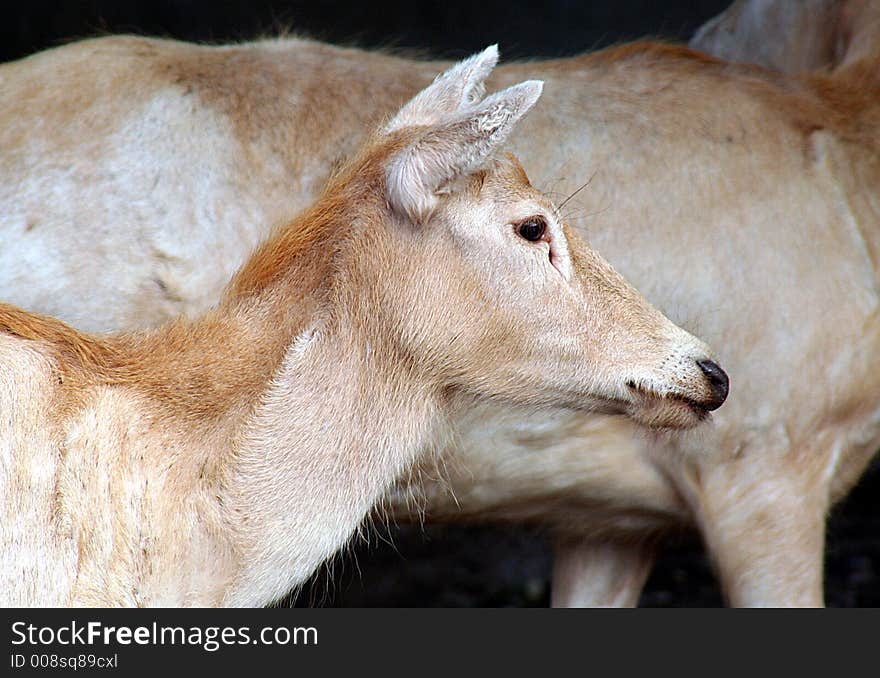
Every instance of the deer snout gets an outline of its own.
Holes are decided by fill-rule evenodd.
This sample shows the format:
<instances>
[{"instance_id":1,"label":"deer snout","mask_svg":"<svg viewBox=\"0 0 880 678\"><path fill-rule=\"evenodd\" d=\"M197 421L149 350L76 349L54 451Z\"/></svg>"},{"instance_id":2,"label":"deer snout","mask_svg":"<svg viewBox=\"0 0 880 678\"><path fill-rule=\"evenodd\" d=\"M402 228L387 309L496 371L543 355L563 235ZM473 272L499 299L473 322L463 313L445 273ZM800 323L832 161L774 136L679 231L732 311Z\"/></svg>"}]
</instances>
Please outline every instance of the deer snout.
<instances>
[{"instance_id":1,"label":"deer snout","mask_svg":"<svg viewBox=\"0 0 880 678\"><path fill-rule=\"evenodd\" d=\"M693 427L707 420L710 412L719 408L726 400L729 390L729 378L723 369L711 358L708 349L692 338L686 337L690 346L684 346L666 358L660 370L626 382L631 399L629 413L636 421L653 428L684 429Z\"/></svg>"},{"instance_id":2,"label":"deer snout","mask_svg":"<svg viewBox=\"0 0 880 678\"><path fill-rule=\"evenodd\" d=\"M725 401L729 392L729 379L727 374L716 362L706 359L702 359L695 362L705 376L709 383L711 396L709 400L700 403L705 409L711 411L716 409L722 405Z\"/></svg>"}]
</instances>

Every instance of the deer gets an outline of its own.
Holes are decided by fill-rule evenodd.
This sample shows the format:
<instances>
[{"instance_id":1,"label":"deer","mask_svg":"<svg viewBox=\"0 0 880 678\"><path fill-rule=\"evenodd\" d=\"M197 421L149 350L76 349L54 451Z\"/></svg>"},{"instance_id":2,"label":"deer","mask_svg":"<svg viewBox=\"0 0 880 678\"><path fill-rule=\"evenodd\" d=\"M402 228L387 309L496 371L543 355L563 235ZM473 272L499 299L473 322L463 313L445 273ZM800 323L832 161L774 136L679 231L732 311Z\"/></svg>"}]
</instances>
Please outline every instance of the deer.
<instances>
[{"instance_id":1,"label":"deer","mask_svg":"<svg viewBox=\"0 0 880 678\"><path fill-rule=\"evenodd\" d=\"M57 320L5 304L0 307L0 380L3 520L2 582L4 605L257 605L269 603L300 583L346 543L397 476L448 436L458 412L486 400L550 407L626 412L653 428L687 428L703 421L726 397L726 377L706 345L670 322L561 222L550 200L533 188L516 158L495 158L497 149L542 93L541 81L528 80L481 99L483 81L497 62L497 48L491 47L448 70L408 103L336 173L315 203L268 238L232 278L215 309L137 333L87 335Z\"/></svg>"},{"instance_id":2,"label":"deer","mask_svg":"<svg viewBox=\"0 0 880 678\"><path fill-rule=\"evenodd\" d=\"M737 0L728 9L699 28L689 42L690 47L730 60L753 63L778 71L791 74L821 70L830 70L863 60L876 52L880 30L880 5L870 0L803 0L796 2L781 0Z\"/></svg>"},{"instance_id":3,"label":"deer","mask_svg":"<svg viewBox=\"0 0 880 678\"><path fill-rule=\"evenodd\" d=\"M637 42L565 59L501 64L486 81L493 89L540 77L549 88L509 142L535 184L553 193L571 225L667 317L717 350L717 358L735 385L723 408L694 430L652 435L619 415L485 403L466 412L441 453L446 478L436 482L418 463L389 490L381 505L398 521L529 524L545 529L554 545L553 606L634 606L658 552L669 536L695 529L715 566L727 604L738 606L821 606L825 516L859 479L880 443L876 249L877 83L870 60L827 74L787 75L719 59L680 45ZM131 36L113 36L73 43L0 66L0 149L0 296L92 331L147 327L209 308L268 226L298 211L371 128L426 85L446 63L338 46L290 36L232 45L210 46Z\"/></svg>"}]
</instances>

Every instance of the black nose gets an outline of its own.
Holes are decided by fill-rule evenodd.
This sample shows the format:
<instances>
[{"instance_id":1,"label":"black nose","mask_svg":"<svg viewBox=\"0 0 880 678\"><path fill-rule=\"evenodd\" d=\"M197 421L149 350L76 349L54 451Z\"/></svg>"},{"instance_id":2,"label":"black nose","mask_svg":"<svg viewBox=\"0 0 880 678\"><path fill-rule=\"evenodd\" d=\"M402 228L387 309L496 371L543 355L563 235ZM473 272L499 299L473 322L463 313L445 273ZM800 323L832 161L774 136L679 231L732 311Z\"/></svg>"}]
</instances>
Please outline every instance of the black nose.
<instances>
[{"instance_id":1,"label":"black nose","mask_svg":"<svg viewBox=\"0 0 880 678\"><path fill-rule=\"evenodd\" d=\"M707 378L712 388L714 398L704 405L709 410L714 410L721 406L727 397L729 390L729 379L727 375L714 361L708 360L698 360L696 363Z\"/></svg>"}]
</instances>

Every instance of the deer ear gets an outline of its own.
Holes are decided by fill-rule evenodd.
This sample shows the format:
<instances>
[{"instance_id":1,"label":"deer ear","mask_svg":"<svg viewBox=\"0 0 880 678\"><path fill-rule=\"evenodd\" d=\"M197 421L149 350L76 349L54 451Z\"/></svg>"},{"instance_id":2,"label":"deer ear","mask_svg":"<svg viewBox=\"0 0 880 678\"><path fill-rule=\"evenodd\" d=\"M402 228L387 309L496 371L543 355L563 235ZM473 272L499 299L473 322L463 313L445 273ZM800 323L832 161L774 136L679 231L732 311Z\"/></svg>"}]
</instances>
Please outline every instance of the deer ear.
<instances>
[{"instance_id":1,"label":"deer ear","mask_svg":"<svg viewBox=\"0 0 880 678\"><path fill-rule=\"evenodd\" d=\"M422 132L410 145L391 159L386 171L388 201L391 207L416 222L425 220L437 204L437 192L459 178L477 171L506 139L519 119L535 104L542 92L543 81L527 81L494 94L477 104L460 110Z\"/></svg>"},{"instance_id":2,"label":"deer ear","mask_svg":"<svg viewBox=\"0 0 880 678\"><path fill-rule=\"evenodd\" d=\"M404 106L385 128L387 134L405 127L434 125L443 118L477 102L482 98L484 90L484 82L497 63L499 56L497 45L491 45L483 51L460 62L435 78L432 84L426 88Z\"/></svg>"}]
</instances>

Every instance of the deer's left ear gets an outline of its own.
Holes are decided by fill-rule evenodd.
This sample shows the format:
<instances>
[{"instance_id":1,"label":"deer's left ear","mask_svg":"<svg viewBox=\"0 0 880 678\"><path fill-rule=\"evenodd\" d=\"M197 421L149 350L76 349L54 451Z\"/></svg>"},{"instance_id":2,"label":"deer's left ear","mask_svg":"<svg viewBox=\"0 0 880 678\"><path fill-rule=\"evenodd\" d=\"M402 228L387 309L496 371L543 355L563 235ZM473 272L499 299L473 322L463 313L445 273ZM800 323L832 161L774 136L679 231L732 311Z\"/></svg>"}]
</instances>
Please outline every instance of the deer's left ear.
<instances>
[{"instance_id":1,"label":"deer's left ear","mask_svg":"<svg viewBox=\"0 0 880 678\"><path fill-rule=\"evenodd\" d=\"M420 222L427 218L436 205L438 191L459 178L477 171L506 139L519 119L535 104L542 92L543 81L527 81L489 96L481 102L459 110L426 129L405 149L390 160L386 172L388 200L391 206L415 222Z\"/></svg>"}]
</instances>

